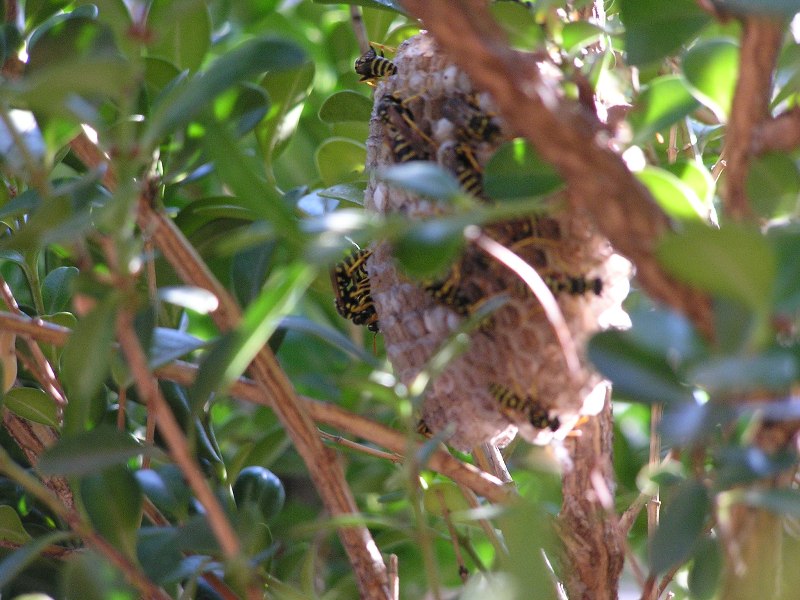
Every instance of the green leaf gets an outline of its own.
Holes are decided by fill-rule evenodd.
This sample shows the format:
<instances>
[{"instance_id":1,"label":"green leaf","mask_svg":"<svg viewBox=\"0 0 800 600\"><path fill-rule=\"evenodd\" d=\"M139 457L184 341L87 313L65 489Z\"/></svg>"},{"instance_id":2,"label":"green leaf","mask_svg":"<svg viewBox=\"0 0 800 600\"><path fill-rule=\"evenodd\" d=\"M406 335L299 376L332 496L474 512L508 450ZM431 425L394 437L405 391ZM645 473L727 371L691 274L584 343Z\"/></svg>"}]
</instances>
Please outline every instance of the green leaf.
<instances>
[{"instance_id":1,"label":"green leaf","mask_svg":"<svg viewBox=\"0 0 800 600\"><path fill-rule=\"evenodd\" d=\"M62 437L55 445L45 450L37 466L37 470L45 475L83 475L96 473L107 467L122 463L131 458L142 455L163 459L164 455L157 447L139 444L131 435L110 426L102 425L90 431Z\"/></svg>"},{"instance_id":2,"label":"green leaf","mask_svg":"<svg viewBox=\"0 0 800 600\"><path fill-rule=\"evenodd\" d=\"M303 103L309 94L315 74L315 63L305 60L299 60L282 69L270 71L260 82L269 95L271 107L266 119L258 129L256 134L262 149L262 153L268 165L283 151L298 125Z\"/></svg>"},{"instance_id":3,"label":"green leaf","mask_svg":"<svg viewBox=\"0 0 800 600\"><path fill-rule=\"evenodd\" d=\"M147 29L154 34L154 40L147 45L148 53L152 56L163 58L173 63L181 70L187 69L194 71L200 67L211 44L211 20L207 3L202 0L183 0L179 2L154 2L150 4L147 14Z\"/></svg>"},{"instance_id":4,"label":"green leaf","mask_svg":"<svg viewBox=\"0 0 800 600\"><path fill-rule=\"evenodd\" d=\"M58 411L54 400L43 391L37 388L13 388L3 397L3 406L21 417L34 422L54 427L59 426Z\"/></svg>"},{"instance_id":5,"label":"green leaf","mask_svg":"<svg viewBox=\"0 0 800 600\"><path fill-rule=\"evenodd\" d=\"M637 340L626 332L616 331L607 331L595 335L590 341L588 347L588 356L600 372L612 381L615 392L635 402L658 403L686 403L694 401L692 389L681 382L668 360Z\"/></svg>"},{"instance_id":6,"label":"green leaf","mask_svg":"<svg viewBox=\"0 0 800 600\"><path fill-rule=\"evenodd\" d=\"M499 200L510 200L550 194L563 185L562 179L551 166L540 158L531 144L523 139L516 139L501 146L486 165L484 176L484 190L492 198Z\"/></svg>"},{"instance_id":7,"label":"green leaf","mask_svg":"<svg viewBox=\"0 0 800 600\"><path fill-rule=\"evenodd\" d=\"M72 295L72 286L75 278L79 272L77 268L64 266L58 267L47 274L42 284L42 296L46 313L51 314L64 311L69 308Z\"/></svg>"},{"instance_id":8,"label":"green leaf","mask_svg":"<svg viewBox=\"0 0 800 600\"><path fill-rule=\"evenodd\" d=\"M546 42L542 26L536 20L536 13L520 2L492 2L489 7L492 17L504 30L511 46L528 51L532 48L541 46Z\"/></svg>"},{"instance_id":9,"label":"green leaf","mask_svg":"<svg viewBox=\"0 0 800 600\"><path fill-rule=\"evenodd\" d=\"M109 372L112 354L111 346L115 336L115 322L118 297L113 293L109 293L106 297L101 299L92 311L78 321L64 348L62 356L62 375L67 387L71 402L85 403L96 394L105 380Z\"/></svg>"},{"instance_id":10,"label":"green leaf","mask_svg":"<svg viewBox=\"0 0 800 600\"><path fill-rule=\"evenodd\" d=\"M654 79L644 88L636 99L635 106L628 118L634 133L632 143L640 144L649 142L654 134L667 128L692 112L700 106L699 102L692 96L684 79L677 75L666 75Z\"/></svg>"},{"instance_id":11,"label":"green leaf","mask_svg":"<svg viewBox=\"0 0 800 600\"><path fill-rule=\"evenodd\" d=\"M705 166L694 160L679 160L674 163L665 165L664 169L674 175L691 189L695 194L704 208L704 215L711 209L713 201L716 184L711 174Z\"/></svg>"},{"instance_id":12,"label":"green leaf","mask_svg":"<svg viewBox=\"0 0 800 600\"><path fill-rule=\"evenodd\" d=\"M188 354L205 346L207 342L182 331L160 327L156 327L153 331L153 335L148 355L149 359L149 368L154 369L163 366Z\"/></svg>"},{"instance_id":13,"label":"green leaf","mask_svg":"<svg viewBox=\"0 0 800 600\"><path fill-rule=\"evenodd\" d=\"M214 102L214 115L218 122L235 122L235 135L240 138L256 127L264 118L268 114L270 103L267 93L259 86L248 82L244 82L218 96Z\"/></svg>"},{"instance_id":14,"label":"green leaf","mask_svg":"<svg viewBox=\"0 0 800 600\"><path fill-rule=\"evenodd\" d=\"M452 175L438 165L429 161L412 161L408 163L395 165L380 169L377 174L378 178L391 184L420 195L439 200L451 200L461 193L459 185Z\"/></svg>"},{"instance_id":15,"label":"green leaf","mask_svg":"<svg viewBox=\"0 0 800 600\"><path fill-rule=\"evenodd\" d=\"M136 537L142 513L143 499L142 491L136 479L125 466L114 466L96 474L88 475L82 478L80 484L80 494L82 503L93 526L101 535L124 554L132 559L136 557Z\"/></svg>"},{"instance_id":16,"label":"green leaf","mask_svg":"<svg viewBox=\"0 0 800 600\"><path fill-rule=\"evenodd\" d=\"M676 176L666 170L656 167L648 166L636 173L636 177L644 184L664 211L672 218L683 221L706 222L710 206L704 204L697 196L693 189Z\"/></svg>"},{"instance_id":17,"label":"green leaf","mask_svg":"<svg viewBox=\"0 0 800 600\"><path fill-rule=\"evenodd\" d=\"M141 598L141 594L126 583L120 570L110 564L104 555L89 550L72 557L65 565L61 573L60 582L60 588L63 598L67 599L94 600L134 600Z\"/></svg>"},{"instance_id":18,"label":"green leaf","mask_svg":"<svg viewBox=\"0 0 800 600\"><path fill-rule=\"evenodd\" d=\"M625 47L628 63L635 66L644 66L661 60L678 49L693 38L701 29L711 22L711 16L701 9L694 0L676 0L666 3L660 0L621 0L620 14L625 27Z\"/></svg>"},{"instance_id":19,"label":"green leaf","mask_svg":"<svg viewBox=\"0 0 800 600\"><path fill-rule=\"evenodd\" d=\"M659 526L653 537L651 547L650 566L653 574L660 574L672 567L680 564L689 558L700 540L711 508L708 492L702 484L693 480L687 480L678 486L671 495L671 499L662 510Z\"/></svg>"},{"instance_id":20,"label":"green leaf","mask_svg":"<svg viewBox=\"0 0 800 600\"><path fill-rule=\"evenodd\" d=\"M404 271L413 277L425 277L440 274L453 263L463 246L464 242L463 231L465 224L457 220L449 219L434 219L417 223L393 242L394 256Z\"/></svg>"},{"instance_id":21,"label":"green leaf","mask_svg":"<svg viewBox=\"0 0 800 600\"><path fill-rule=\"evenodd\" d=\"M281 40L261 37L249 40L216 60L202 73L164 98L155 110L148 122L140 143L141 148L150 148L160 141L163 136L186 125L208 106L211 101L225 90L246 79L269 70L279 71L294 68L304 63L305 58L304 53L294 44Z\"/></svg>"},{"instance_id":22,"label":"green leaf","mask_svg":"<svg viewBox=\"0 0 800 600\"><path fill-rule=\"evenodd\" d=\"M739 47L735 42L725 39L703 40L691 48L683 55L682 68L693 95L713 112L721 122L726 122L729 116L739 69Z\"/></svg>"},{"instance_id":23,"label":"green leaf","mask_svg":"<svg viewBox=\"0 0 800 600\"><path fill-rule=\"evenodd\" d=\"M259 296L246 310L241 322L236 329L222 336L212 347L202 360L197 378L190 392L193 403L197 405L205 402L212 393L225 388L245 371L252 360L265 344L277 327L281 318L293 308L313 279L315 270L309 265L302 263L293 263L283 268L275 270Z\"/></svg>"},{"instance_id":24,"label":"green leaf","mask_svg":"<svg viewBox=\"0 0 800 600\"><path fill-rule=\"evenodd\" d=\"M564 26L561 33L563 46L567 52L572 53L598 41L605 33L602 28L590 22L581 20L567 23Z\"/></svg>"},{"instance_id":25,"label":"green leaf","mask_svg":"<svg viewBox=\"0 0 800 600\"><path fill-rule=\"evenodd\" d=\"M687 373L689 380L703 388L711 395L727 395L742 394L759 390L767 390L788 391L790 385L798 377L798 366L792 353L788 351L774 351L753 356L724 356L706 360Z\"/></svg>"},{"instance_id":26,"label":"green leaf","mask_svg":"<svg viewBox=\"0 0 800 600\"><path fill-rule=\"evenodd\" d=\"M323 141L316 150L315 157L316 165L324 185L328 186L345 181L350 181L360 178L363 173L366 157L366 149L364 145L347 138L331 137Z\"/></svg>"},{"instance_id":27,"label":"green leaf","mask_svg":"<svg viewBox=\"0 0 800 600\"><path fill-rule=\"evenodd\" d=\"M0 505L0 539L15 544L24 544L28 542L32 539L25 529L18 514L12 506L4 505Z\"/></svg>"},{"instance_id":28,"label":"green leaf","mask_svg":"<svg viewBox=\"0 0 800 600\"><path fill-rule=\"evenodd\" d=\"M657 256L664 267L673 275L700 289L741 302L760 314L768 313L776 272L776 257L770 245L757 230L734 225L727 225L719 230L702 227L689 227L683 233L665 235L657 249Z\"/></svg>"},{"instance_id":29,"label":"green leaf","mask_svg":"<svg viewBox=\"0 0 800 600\"><path fill-rule=\"evenodd\" d=\"M5 558L0 564L0 588L4 588L10 584L30 565L34 562L47 547L64 541L72 537L72 532L56 531L38 537L33 541L26 533L27 539L18 543L24 543L24 545ZM14 510L7 506L0 506L0 531L4 530L4 515L5 509ZM19 600L23 596L17 596ZM4 537L1 532L0 537Z\"/></svg>"},{"instance_id":30,"label":"green leaf","mask_svg":"<svg viewBox=\"0 0 800 600\"><path fill-rule=\"evenodd\" d=\"M723 564L723 554L719 540L715 537L704 537L698 545L693 555L693 563L688 576L688 586L692 600L711 600L717 591Z\"/></svg>"},{"instance_id":31,"label":"green leaf","mask_svg":"<svg viewBox=\"0 0 800 600\"><path fill-rule=\"evenodd\" d=\"M348 90L344 90L333 94L326 99L319 110L319 118L326 123L333 123L353 121L369 121L372 113L372 101L364 95Z\"/></svg>"},{"instance_id":32,"label":"green leaf","mask_svg":"<svg viewBox=\"0 0 800 600\"><path fill-rule=\"evenodd\" d=\"M182 556L177 539L178 530L174 527L152 526L140 528L138 533L137 550L138 559L148 577L160 585L165 585L176 582L175 573L179 570Z\"/></svg>"},{"instance_id":33,"label":"green leaf","mask_svg":"<svg viewBox=\"0 0 800 600\"><path fill-rule=\"evenodd\" d=\"M767 234L776 255L778 266L775 284L774 305L777 311L785 313L792 313L800 308L800 288L797 284L800 279L800 228L791 224L770 228Z\"/></svg>"},{"instance_id":34,"label":"green leaf","mask_svg":"<svg viewBox=\"0 0 800 600\"><path fill-rule=\"evenodd\" d=\"M219 176L236 194L236 199L230 198L254 214L271 222L282 235L284 240L291 245L298 245L297 224L291 209L266 181L258 176L255 164L247 158L230 133L219 124L209 124L204 141L206 150L214 162Z\"/></svg>"},{"instance_id":35,"label":"green leaf","mask_svg":"<svg viewBox=\"0 0 800 600\"><path fill-rule=\"evenodd\" d=\"M788 216L795 212L800 194L800 172L794 160L788 155L784 153L773 152L756 157L751 164L748 173L746 183L747 194L753 207L759 215L767 219L771 219Z\"/></svg>"},{"instance_id":36,"label":"green leaf","mask_svg":"<svg viewBox=\"0 0 800 600\"><path fill-rule=\"evenodd\" d=\"M286 316L281 321L279 328L288 330L297 333L305 334L314 336L324 341L334 347L346 353L355 359L367 364L371 365L376 368L380 365L370 353L364 351L362 347L353 343L350 337L344 335L336 329L322 325L317 322L307 318L299 316Z\"/></svg>"}]
</instances>

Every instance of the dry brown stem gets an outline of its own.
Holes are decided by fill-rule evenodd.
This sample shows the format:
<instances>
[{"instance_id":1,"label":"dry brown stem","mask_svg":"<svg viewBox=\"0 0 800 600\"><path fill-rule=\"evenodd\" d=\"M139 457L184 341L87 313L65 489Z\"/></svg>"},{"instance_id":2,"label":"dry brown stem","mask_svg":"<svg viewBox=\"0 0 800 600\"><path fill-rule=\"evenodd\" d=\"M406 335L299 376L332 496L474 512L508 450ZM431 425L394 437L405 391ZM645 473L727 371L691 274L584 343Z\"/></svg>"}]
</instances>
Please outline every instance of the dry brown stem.
<instances>
[{"instance_id":1,"label":"dry brown stem","mask_svg":"<svg viewBox=\"0 0 800 600\"><path fill-rule=\"evenodd\" d=\"M614 490L613 469L611 458L613 420L609 396L602 411L595 417L591 417L580 429L580 435L568 437L566 441L574 467L565 473L562 480L564 502L558 518L566 553L564 564L569 565L564 582L571 600L616 600L619 580L624 558L624 548L616 519L607 518L607 508L601 495Z\"/></svg>"},{"instance_id":2,"label":"dry brown stem","mask_svg":"<svg viewBox=\"0 0 800 600\"><path fill-rule=\"evenodd\" d=\"M123 309L118 316L116 329L121 348L126 358L136 385L149 410L156 416L156 423L165 440L171 456L182 472L198 500L204 506L209 524L226 558L230 560L238 556L240 549L239 541L218 500L209 486L199 466L193 459L189 445L179 425L161 392L155 379L149 370L146 357L134 329L133 315Z\"/></svg>"},{"instance_id":3,"label":"dry brown stem","mask_svg":"<svg viewBox=\"0 0 800 600\"><path fill-rule=\"evenodd\" d=\"M745 185L752 156L752 148L759 126L768 120L773 73L783 36L785 25L784 21L751 15L743 19L743 33L741 41L740 68L726 134L725 151L727 163L724 199L726 214L733 219L742 220L752 217L752 210L748 202Z\"/></svg>"},{"instance_id":4,"label":"dry brown stem","mask_svg":"<svg viewBox=\"0 0 800 600\"><path fill-rule=\"evenodd\" d=\"M706 296L671 278L660 267L654 253L657 240L671 227L668 218L655 203L647 190L630 172L620 157L595 133L598 129L596 120L576 103L560 101L558 92L553 83L541 78L537 63L529 56L511 50L484 3L479 0L463 0L456 9L452 3L441 0L401 0L409 12L420 18L445 53L469 75L476 87L491 93L503 116L513 132L530 140L539 154L556 168L568 185L572 202L589 213L600 231L610 239L616 250L635 263L639 282L649 295L685 313L705 335L711 335L713 327L709 300Z\"/></svg>"},{"instance_id":5,"label":"dry brown stem","mask_svg":"<svg viewBox=\"0 0 800 600\"><path fill-rule=\"evenodd\" d=\"M405 453L408 448L406 435L335 405L300 396L299 400L303 402L312 419L318 423L330 426L349 434L379 445L398 455ZM427 464L429 468L449 477L490 501L498 503L508 503L514 496L514 491L497 478L455 458L444 450L439 450L432 453ZM18 316L0 311L0 328L28 335L33 339L39 340L58 346L63 346L71 333L69 329L25 316ZM252 379L240 378L231 385L230 394L238 399L269 407L272 405L263 390ZM198 370L196 365L178 361L157 369L156 376L187 386L192 385Z\"/></svg>"}]
</instances>

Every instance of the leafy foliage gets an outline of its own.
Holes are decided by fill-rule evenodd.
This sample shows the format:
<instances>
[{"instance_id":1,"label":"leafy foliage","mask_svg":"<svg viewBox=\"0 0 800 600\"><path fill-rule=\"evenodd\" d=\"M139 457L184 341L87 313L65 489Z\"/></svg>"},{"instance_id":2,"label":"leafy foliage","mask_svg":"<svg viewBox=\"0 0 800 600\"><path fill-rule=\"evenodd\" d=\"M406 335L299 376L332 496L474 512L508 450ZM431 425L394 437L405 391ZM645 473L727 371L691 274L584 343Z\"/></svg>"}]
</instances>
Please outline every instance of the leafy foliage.
<instances>
[{"instance_id":1,"label":"leafy foliage","mask_svg":"<svg viewBox=\"0 0 800 600\"><path fill-rule=\"evenodd\" d=\"M20 311L48 334L35 343L19 336L1 367L19 375L1 400L5 426L0 439L0 596L40 592L56 597L137 598L136 584L160 586L169 597L243 597L255 586L275 598L356 597L354 575L325 510L298 454L274 412L231 387L266 343L297 391L406 433L415 441L414 400L389 371L380 337L373 339L336 316L327 271L352 244L380 236L393 240L399 264L411 278L443 272L464 245L463 229L497 214L523 213L565 185L561 175L539 157L531 142L516 138L498 150L484 168L485 192L499 205L478 208L448 173L429 164L406 164L372 174L365 171L365 145L372 108L371 92L351 69L359 52L348 11L338 2L152 2L145 11L115 0L6 2L0 32L0 222L0 274ZM797 469L795 452L759 448L751 433L764 422L783 424L796 420L800 243L797 150L764 153L751 162L745 187L759 227L728 222L720 201L720 177L740 62L738 23L719 23L694 0L626 0L608 4L606 22L590 23L571 12L578 3L552 0L535 3L495 2L491 11L516 48L546 47L558 59L566 98L584 81L628 111L625 123L596 134L621 154L647 162L635 175L675 224L674 231L653 242L661 269L706 294L713 307L715 338L705 340L686 317L654 304L640 291L630 296L631 329L601 332L589 342L588 356L615 387L615 466L619 507L659 487L664 507L659 528L649 539L642 517L634 521L628 540L634 557L655 576L686 568L669 586L677 598L712 598L725 578L721 508L748 506L789 519L800 515L798 490L763 485ZM563 498L545 450L514 445L504 452L521 499L505 509L463 494L453 482L426 467L440 440L434 438L400 466L366 446L342 445L334 430L328 439L337 447L359 510L350 523L368 524L381 551L398 556L402 598L421 598L433 587L461 587L460 567L472 573L461 598L556 598L550 578L565 576L554 519ZM223 332L209 316L219 298L187 286L135 222L140 202L163 209L201 258L203 268L229 288L244 308L239 327ZM421 222L365 216L360 205L370 175L399 187L453 204L455 215ZM194 384L159 381L163 409L148 404L129 353L117 344L129 330L152 370L185 358L200 366ZM241 547L235 557L226 554L205 504L165 434L151 430L169 416ZM420 27L392 0L357 1L369 41L392 46ZM800 57L794 42L786 42L778 67L771 111L796 110ZM674 452L664 465L648 464L650 413L653 406L664 406L659 433ZM795 14L797 2L734 1L720 3L735 14ZM13 422L46 434L51 446L41 453L21 446ZM71 490L75 507L50 492L37 477ZM92 164L80 149L83 142L101 149L105 164ZM109 545L73 552L96 534ZM784 542L797 543L788 526Z\"/></svg>"}]
</instances>

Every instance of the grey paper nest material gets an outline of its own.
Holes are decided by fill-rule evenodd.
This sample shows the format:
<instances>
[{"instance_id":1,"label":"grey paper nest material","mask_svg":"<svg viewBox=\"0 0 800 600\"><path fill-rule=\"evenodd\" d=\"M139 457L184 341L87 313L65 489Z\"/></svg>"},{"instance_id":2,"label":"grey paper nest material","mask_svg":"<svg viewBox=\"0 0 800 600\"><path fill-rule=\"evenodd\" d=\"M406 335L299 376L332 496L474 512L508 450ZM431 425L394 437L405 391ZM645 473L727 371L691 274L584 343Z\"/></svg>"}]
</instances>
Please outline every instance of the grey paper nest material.
<instances>
[{"instance_id":1,"label":"grey paper nest material","mask_svg":"<svg viewBox=\"0 0 800 600\"><path fill-rule=\"evenodd\" d=\"M488 323L472 332L468 351L454 360L429 386L421 411L424 422L435 433L452 424L454 432L447 442L463 450L484 442L507 444L518 431L529 442L544 443L567 434L581 414L594 414L600 409L605 391L600 377L589 368L581 354L581 370L577 377L568 373L562 351L537 299L522 285L518 277L472 246L461 260L462 287L476 299L508 294L510 300L495 312ZM628 291L629 263L617 255L584 215L576 213L554 198L554 210L548 214L486 227L487 233L516 252L551 281L602 282L601 294L563 290L555 293L575 343L582 349L589 336L607 323L625 321L620 305ZM454 171L454 147L462 140L456 107L472 98L487 115L494 110L486 94L475 94L467 75L448 62L424 32L401 45L394 60L398 72L379 82L375 90L376 107L392 93L404 99L421 131L431 140L416 152ZM409 385L465 316L398 272L388 243L379 242L367 264L371 289L387 351L399 379ZM442 213L444 207L373 179L366 192L366 209L380 213L400 213L415 219ZM391 120L381 119L375 110L367 144L367 167L373 169L398 162L404 149L398 147ZM502 132L489 141L471 140L471 147L481 166L508 136ZM506 390L506 398L531 399L525 411L514 411L498 402L498 390ZM527 226L527 243L518 243ZM497 117L491 121L503 127Z\"/></svg>"}]
</instances>

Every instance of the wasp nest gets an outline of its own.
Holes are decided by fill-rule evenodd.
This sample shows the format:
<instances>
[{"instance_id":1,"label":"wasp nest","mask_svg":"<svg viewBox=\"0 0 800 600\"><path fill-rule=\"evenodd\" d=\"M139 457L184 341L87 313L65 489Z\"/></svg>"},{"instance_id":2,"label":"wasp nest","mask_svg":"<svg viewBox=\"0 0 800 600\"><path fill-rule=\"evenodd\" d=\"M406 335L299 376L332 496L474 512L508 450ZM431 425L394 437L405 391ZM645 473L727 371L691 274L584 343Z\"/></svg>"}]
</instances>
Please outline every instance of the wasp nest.
<instances>
[{"instance_id":1,"label":"wasp nest","mask_svg":"<svg viewBox=\"0 0 800 600\"><path fill-rule=\"evenodd\" d=\"M389 357L401 382L409 385L473 308L489 298L504 295L509 299L472 333L468 351L454 359L429 385L420 411L424 426L432 432L453 431L447 443L464 450L486 441L503 446L518 432L529 442L544 443L567 434L582 414L595 414L602 406L606 386L582 356L579 374L568 372L564 356L538 300L511 271L472 245L440 281L413 282L396 269L389 243L378 242L367 262L370 291ZM374 108L367 145L367 166L371 169L409 160L434 160L451 171L465 190L480 198L482 194L482 167L498 146L509 138L487 94L475 91L467 75L448 61L424 32L402 43L394 60L396 70L376 83ZM554 293L576 345L582 349L589 336L621 313L620 303L628 291L629 265L594 228L589 220L555 197L547 213L485 226L483 231L521 256L540 273ZM382 214L397 213L420 219L443 213L443 206L372 178L364 199L367 209Z\"/></svg>"}]
</instances>

